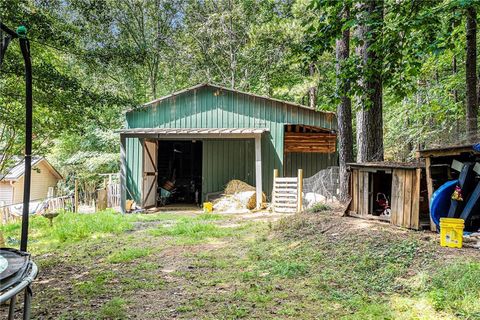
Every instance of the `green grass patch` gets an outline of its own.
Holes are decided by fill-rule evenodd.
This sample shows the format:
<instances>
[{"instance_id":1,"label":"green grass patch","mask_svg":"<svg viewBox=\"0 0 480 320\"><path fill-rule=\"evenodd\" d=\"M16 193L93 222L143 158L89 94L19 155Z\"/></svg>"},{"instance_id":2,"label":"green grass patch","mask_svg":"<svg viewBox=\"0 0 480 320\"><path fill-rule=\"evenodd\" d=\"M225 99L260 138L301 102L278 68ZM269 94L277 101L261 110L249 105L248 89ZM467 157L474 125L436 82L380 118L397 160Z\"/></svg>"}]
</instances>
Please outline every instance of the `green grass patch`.
<instances>
[{"instance_id":1,"label":"green grass patch","mask_svg":"<svg viewBox=\"0 0 480 320\"><path fill-rule=\"evenodd\" d=\"M100 310L98 315L100 319L118 320L125 319L127 318L126 305L126 303L124 299L118 297L114 297L116 298L113 298L102 306Z\"/></svg>"},{"instance_id":2,"label":"green grass patch","mask_svg":"<svg viewBox=\"0 0 480 320\"><path fill-rule=\"evenodd\" d=\"M31 252L38 253L49 251L53 248L60 248L67 244L82 241L87 239L100 238L109 235L122 233L133 228L133 224L124 216L111 210L107 210L101 212L90 214L81 214L69 212L63 212L53 220L53 226L49 226L49 220L41 216L33 216L30 218L29 239L29 248ZM8 245L15 246L20 239L21 225L20 221L1 226L0 229L2 231Z\"/></svg>"},{"instance_id":3,"label":"green grass patch","mask_svg":"<svg viewBox=\"0 0 480 320\"><path fill-rule=\"evenodd\" d=\"M224 228L220 227L215 224L201 221L182 220L172 226L161 226L156 229L150 230L150 234L157 236L169 236L177 238L184 243L196 243L206 239L228 237L234 234L234 228Z\"/></svg>"},{"instance_id":4,"label":"green grass patch","mask_svg":"<svg viewBox=\"0 0 480 320\"><path fill-rule=\"evenodd\" d=\"M91 280L81 281L74 283L74 290L79 294L86 298L92 298L99 295L103 294L105 291L105 285L116 276L112 271L105 271L98 274Z\"/></svg>"},{"instance_id":5,"label":"green grass patch","mask_svg":"<svg viewBox=\"0 0 480 320\"><path fill-rule=\"evenodd\" d=\"M138 248L132 247L130 248L125 248L119 251L113 253L106 259L111 263L127 263L139 258L147 256L150 252L150 250L146 248Z\"/></svg>"},{"instance_id":6,"label":"green grass patch","mask_svg":"<svg viewBox=\"0 0 480 320\"><path fill-rule=\"evenodd\" d=\"M435 309L441 311L445 311L467 319L480 319L480 262L468 262L466 263L459 263L453 264L445 268L439 270L433 275L428 283L427 290L427 295L432 302Z\"/></svg>"}]
</instances>

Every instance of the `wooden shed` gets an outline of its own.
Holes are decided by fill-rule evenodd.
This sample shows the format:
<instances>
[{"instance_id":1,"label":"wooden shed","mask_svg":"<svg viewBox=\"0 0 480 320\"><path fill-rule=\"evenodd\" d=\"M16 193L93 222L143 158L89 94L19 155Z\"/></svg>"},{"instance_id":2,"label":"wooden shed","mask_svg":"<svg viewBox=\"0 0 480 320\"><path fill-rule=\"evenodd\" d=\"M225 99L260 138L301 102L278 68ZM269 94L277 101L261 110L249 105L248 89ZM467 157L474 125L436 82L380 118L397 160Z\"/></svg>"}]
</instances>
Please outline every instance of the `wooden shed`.
<instances>
[{"instance_id":1,"label":"wooden shed","mask_svg":"<svg viewBox=\"0 0 480 320\"><path fill-rule=\"evenodd\" d=\"M226 184L233 179L241 180L256 187L257 200L261 200L262 192L270 196L273 185L273 170L278 169L280 177L296 176L298 169L302 169L306 178L325 168L338 165L338 156L336 150L336 118L334 113L318 111L310 107L209 84L200 84L153 101L127 112L125 128L120 130L121 152L121 203L123 208L127 199L133 200L142 208L161 206L164 192L175 185L176 193L168 199L173 204L189 204L204 201L211 195L223 190Z\"/></svg>"},{"instance_id":2,"label":"wooden shed","mask_svg":"<svg viewBox=\"0 0 480 320\"><path fill-rule=\"evenodd\" d=\"M373 219L387 221L394 225L418 230L429 226L430 222L429 218L428 207L427 190L425 176L425 169L422 163L398 163L377 162L373 163L349 163L350 177L350 189L351 201L347 211L352 216L368 219ZM388 201L389 211L385 202Z\"/></svg>"},{"instance_id":3,"label":"wooden shed","mask_svg":"<svg viewBox=\"0 0 480 320\"><path fill-rule=\"evenodd\" d=\"M430 201L435 190L448 181L455 180L459 178L459 171L452 168L454 160L461 162L480 162L480 152L474 149L474 144L461 144L463 145L447 146L421 150L417 151L417 158L424 159L425 163L426 179L428 194L428 198ZM431 223L431 230L433 231L437 230L435 224Z\"/></svg>"}]
</instances>

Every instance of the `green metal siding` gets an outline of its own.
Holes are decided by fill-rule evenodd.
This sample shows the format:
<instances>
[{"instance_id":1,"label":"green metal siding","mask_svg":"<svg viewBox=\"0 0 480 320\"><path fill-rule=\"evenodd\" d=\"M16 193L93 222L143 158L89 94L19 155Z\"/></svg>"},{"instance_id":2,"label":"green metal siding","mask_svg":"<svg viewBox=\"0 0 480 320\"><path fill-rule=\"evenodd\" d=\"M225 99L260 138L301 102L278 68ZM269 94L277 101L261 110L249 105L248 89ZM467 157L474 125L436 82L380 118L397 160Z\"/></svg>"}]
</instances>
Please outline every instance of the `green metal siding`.
<instances>
[{"instance_id":1,"label":"green metal siding","mask_svg":"<svg viewBox=\"0 0 480 320\"><path fill-rule=\"evenodd\" d=\"M126 186L127 190L126 193L127 199L132 199L139 204L141 203L141 197L143 169L143 147L139 138L127 138L126 141Z\"/></svg>"},{"instance_id":2,"label":"green metal siding","mask_svg":"<svg viewBox=\"0 0 480 320\"><path fill-rule=\"evenodd\" d=\"M232 179L238 179L254 185L255 177L254 141L250 140L228 139L230 140L205 140L203 143L203 151L202 172L203 176L202 185L202 194L204 200L207 193L215 192L224 190L225 185ZM215 179L210 178L215 176Z\"/></svg>"},{"instance_id":3,"label":"green metal siding","mask_svg":"<svg viewBox=\"0 0 480 320\"><path fill-rule=\"evenodd\" d=\"M296 168L301 164L303 169L308 173L324 168L328 165L336 163L336 155L321 154L300 156L286 155L286 160L291 159L288 171L283 172L284 154L283 150L284 124L299 124L315 126L330 129L336 129L336 122L334 114L318 112L281 102L230 91L208 86L203 86L159 101L148 106L131 111L126 114L127 128L267 128L271 131L262 136L262 153L263 189L268 195L272 189L273 169L278 169L281 175L296 175ZM229 163L228 166L243 166L241 159L232 156L230 149L221 143L206 143L205 148L209 148L208 153L204 151L203 162L204 168L212 168L215 163ZM133 177L127 171L127 185L137 191L131 191L136 195L140 193L138 172L142 170L141 155L133 155L131 148L127 144L127 163ZM204 170L203 176L208 180L206 190L214 190L225 183L225 175ZM254 179L248 182L253 183Z\"/></svg>"}]
</instances>

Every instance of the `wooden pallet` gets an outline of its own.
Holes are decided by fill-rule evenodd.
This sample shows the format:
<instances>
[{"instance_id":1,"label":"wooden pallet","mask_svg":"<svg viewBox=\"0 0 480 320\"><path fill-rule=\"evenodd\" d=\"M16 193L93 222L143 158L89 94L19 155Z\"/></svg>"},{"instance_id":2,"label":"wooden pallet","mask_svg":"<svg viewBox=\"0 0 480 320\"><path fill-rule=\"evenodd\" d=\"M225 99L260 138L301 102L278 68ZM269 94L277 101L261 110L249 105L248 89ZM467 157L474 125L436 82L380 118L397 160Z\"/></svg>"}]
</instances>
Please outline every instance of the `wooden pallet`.
<instances>
[{"instance_id":1,"label":"wooden pallet","mask_svg":"<svg viewBox=\"0 0 480 320\"><path fill-rule=\"evenodd\" d=\"M272 196L272 208L274 212L285 213L296 213L302 211L302 189L303 173L301 169L300 169L297 177L278 177L278 170L274 170L274 176Z\"/></svg>"}]
</instances>

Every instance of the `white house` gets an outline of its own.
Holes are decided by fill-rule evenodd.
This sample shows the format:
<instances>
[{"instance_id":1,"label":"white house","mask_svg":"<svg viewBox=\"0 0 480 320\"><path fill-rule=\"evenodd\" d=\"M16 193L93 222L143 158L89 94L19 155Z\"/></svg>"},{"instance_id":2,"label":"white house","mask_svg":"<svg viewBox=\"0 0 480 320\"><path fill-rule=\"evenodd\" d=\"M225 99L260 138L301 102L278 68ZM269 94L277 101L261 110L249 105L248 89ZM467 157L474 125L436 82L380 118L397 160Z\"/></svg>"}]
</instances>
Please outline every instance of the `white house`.
<instances>
[{"instance_id":1,"label":"white house","mask_svg":"<svg viewBox=\"0 0 480 320\"><path fill-rule=\"evenodd\" d=\"M63 179L59 172L43 157L32 157L32 164L31 187L30 201L41 200L54 195L58 181ZM0 204L7 205L21 203L23 200L24 176L24 161L19 161L16 165L6 170L6 174L4 176L0 175Z\"/></svg>"}]
</instances>

